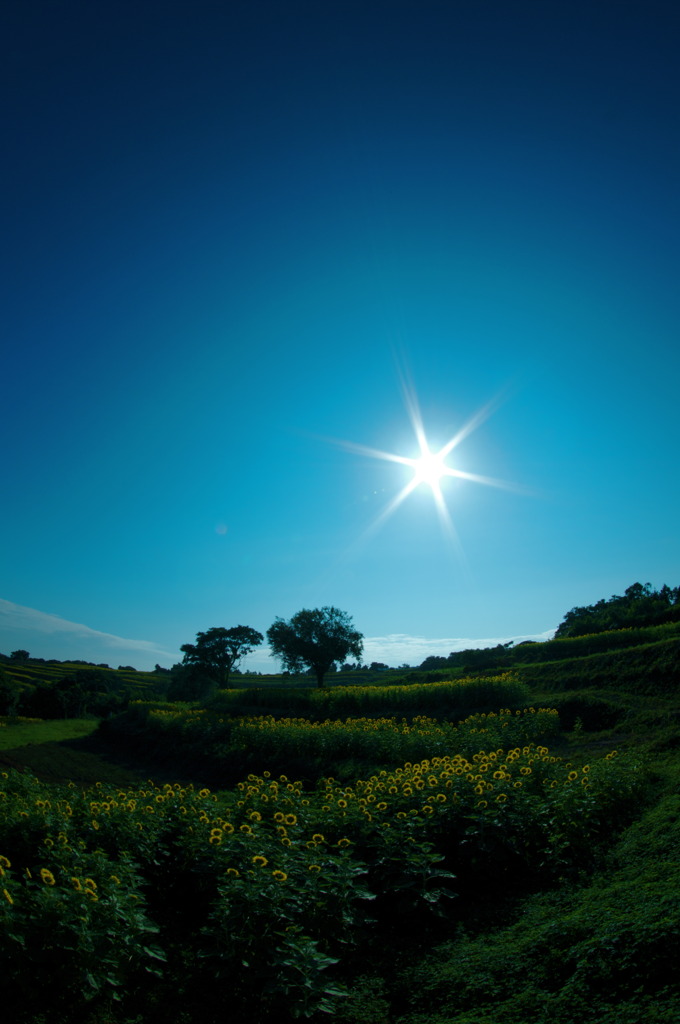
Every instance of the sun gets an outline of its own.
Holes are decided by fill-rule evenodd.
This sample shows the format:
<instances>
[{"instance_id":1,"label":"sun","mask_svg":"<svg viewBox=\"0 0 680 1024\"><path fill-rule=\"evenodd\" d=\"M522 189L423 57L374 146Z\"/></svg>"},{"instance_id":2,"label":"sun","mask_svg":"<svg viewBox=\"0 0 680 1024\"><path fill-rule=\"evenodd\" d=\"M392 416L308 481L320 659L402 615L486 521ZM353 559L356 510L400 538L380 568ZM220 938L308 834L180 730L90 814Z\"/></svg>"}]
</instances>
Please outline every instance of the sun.
<instances>
[{"instance_id":1,"label":"sun","mask_svg":"<svg viewBox=\"0 0 680 1024\"><path fill-rule=\"evenodd\" d=\"M450 477L514 491L525 491L516 485L508 482L464 471L448 465L447 458L454 449L490 416L497 403L493 401L486 404L439 450L432 450L427 438L415 390L405 382L402 376L402 388L406 407L415 435L419 452L414 458L380 450L351 442L325 438L348 451L373 458L397 463L411 468L413 476L394 497L377 517L369 528L371 532L381 526L397 509L407 497L423 484L430 488L442 527L447 535L458 544L456 533L441 487L443 478Z\"/></svg>"},{"instance_id":2,"label":"sun","mask_svg":"<svg viewBox=\"0 0 680 1024\"><path fill-rule=\"evenodd\" d=\"M414 474L412 481L414 488L422 484L428 485L436 494L440 489L440 483L443 477L456 475L455 471L445 463L446 451L433 452L427 447L418 458L411 460Z\"/></svg>"}]
</instances>

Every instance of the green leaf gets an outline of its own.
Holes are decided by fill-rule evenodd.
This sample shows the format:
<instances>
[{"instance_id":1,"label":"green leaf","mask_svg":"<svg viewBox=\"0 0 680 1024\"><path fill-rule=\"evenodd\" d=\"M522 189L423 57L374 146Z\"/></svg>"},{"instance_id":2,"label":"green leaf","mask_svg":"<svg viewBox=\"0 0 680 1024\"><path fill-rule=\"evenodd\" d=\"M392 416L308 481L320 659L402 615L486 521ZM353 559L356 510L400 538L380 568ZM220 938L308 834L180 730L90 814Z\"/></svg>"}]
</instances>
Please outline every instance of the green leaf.
<instances>
[{"instance_id":1,"label":"green leaf","mask_svg":"<svg viewBox=\"0 0 680 1024\"><path fill-rule=\"evenodd\" d=\"M143 946L143 951L149 956L155 959L165 962L167 958L163 951L156 947Z\"/></svg>"}]
</instances>

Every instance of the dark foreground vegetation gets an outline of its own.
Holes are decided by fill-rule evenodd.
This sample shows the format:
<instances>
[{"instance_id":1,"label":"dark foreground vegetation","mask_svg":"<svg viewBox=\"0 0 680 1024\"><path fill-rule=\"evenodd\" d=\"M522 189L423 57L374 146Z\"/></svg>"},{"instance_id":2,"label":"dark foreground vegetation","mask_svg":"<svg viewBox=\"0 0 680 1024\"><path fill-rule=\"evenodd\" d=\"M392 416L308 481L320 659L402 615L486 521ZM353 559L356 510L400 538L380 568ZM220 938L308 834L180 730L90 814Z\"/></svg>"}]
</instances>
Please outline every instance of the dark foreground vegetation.
<instances>
[{"instance_id":1,"label":"dark foreground vegetation","mask_svg":"<svg viewBox=\"0 0 680 1024\"><path fill-rule=\"evenodd\" d=\"M0 1003L10 1024L218 1024L284 1024L297 1018L367 1024L676 1024L680 1017L680 715L677 623L670 622L528 645L509 662L475 675L449 669L447 681L383 680L383 685L296 687L275 685L227 690L200 704L169 703L151 677L87 737L87 723L2 720L0 762Z\"/></svg>"}]
</instances>

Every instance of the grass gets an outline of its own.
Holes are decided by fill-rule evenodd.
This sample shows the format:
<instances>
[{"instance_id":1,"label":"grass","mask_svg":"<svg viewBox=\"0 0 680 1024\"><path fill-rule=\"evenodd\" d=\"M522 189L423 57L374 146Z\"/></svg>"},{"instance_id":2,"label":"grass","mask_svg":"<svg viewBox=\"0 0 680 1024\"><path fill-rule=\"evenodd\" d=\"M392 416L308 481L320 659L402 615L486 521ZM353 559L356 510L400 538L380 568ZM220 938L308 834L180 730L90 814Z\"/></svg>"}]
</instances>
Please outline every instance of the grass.
<instances>
[{"instance_id":1,"label":"grass","mask_svg":"<svg viewBox=\"0 0 680 1024\"><path fill-rule=\"evenodd\" d=\"M97 735L98 721L94 719L40 720L14 720L0 716L0 766L30 773L44 781L59 783L72 781L82 785L91 785L103 782L125 786L138 783L145 775L142 764L137 769L133 766L119 763L103 745Z\"/></svg>"},{"instance_id":2,"label":"grass","mask_svg":"<svg viewBox=\"0 0 680 1024\"><path fill-rule=\"evenodd\" d=\"M680 1018L680 995L674 982L680 951L680 862L678 855L680 797L668 793L627 830L611 851L606 869L580 882L529 898L519 905L513 921L502 927L478 934L460 933L455 940L443 944L420 960L404 978L401 996L407 1010L397 1017L398 1024L553 1024L675 1024Z\"/></svg>"},{"instance_id":3,"label":"grass","mask_svg":"<svg viewBox=\"0 0 680 1024\"><path fill-rule=\"evenodd\" d=\"M516 666L517 674L531 686L542 690L557 691L590 688L602 690L633 690L638 693L655 694L676 692L680 681L680 640L677 636L618 650L606 650L578 657ZM552 641L565 644L569 641Z\"/></svg>"},{"instance_id":4,"label":"grass","mask_svg":"<svg viewBox=\"0 0 680 1024\"><path fill-rule=\"evenodd\" d=\"M37 745L75 739L91 735L97 729L99 722L95 719L37 720L0 717L0 751L12 750L33 744Z\"/></svg>"}]
</instances>

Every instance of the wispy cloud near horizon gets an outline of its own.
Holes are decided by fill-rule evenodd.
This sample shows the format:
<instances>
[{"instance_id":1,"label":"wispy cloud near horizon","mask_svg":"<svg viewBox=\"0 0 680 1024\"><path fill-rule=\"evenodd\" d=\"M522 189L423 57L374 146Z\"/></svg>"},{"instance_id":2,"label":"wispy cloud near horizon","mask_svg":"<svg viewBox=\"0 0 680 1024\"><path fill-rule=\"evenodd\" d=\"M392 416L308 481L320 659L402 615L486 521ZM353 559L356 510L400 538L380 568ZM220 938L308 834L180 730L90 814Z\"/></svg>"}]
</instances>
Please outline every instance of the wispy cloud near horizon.
<instances>
[{"instance_id":1,"label":"wispy cloud near horizon","mask_svg":"<svg viewBox=\"0 0 680 1024\"><path fill-rule=\"evenodd\" d=\"M367 637L364 641L364 649L363 662L381 661L393 666L402 664L417 665L430 656L447 656L453 652L471 649L494 647L499 644L514 643L525 641L547 641L553 637L555 630L551 629L539 634L531 634L506 637L472 638L430 638L405 634L391 634L379 637Z\"/></svg>"},{"instance_id":2,"label":"wispy cloud near horizon","mask_svg":"<svg viewBox=\"0 0 680 1024\"><path fill-rule=\"evenodd\" d=\"M35 656L60 660L85 660L103 662L113 655L135 664L139 668L152 668L157 661L173 664L180 659L179 651L169 651L152 641L126 638L94 629L84 624L70 621L56 615L0 599L0 650L7 653L23 646ZM364 638L363 663L382 662L392 667L403 665L418 666L429 656L446 656L453 652L468 649L493 647L499 644L529 640L541 642L553 638L555 630L508 637L466 638L431 638L400 633ZM280 668L267 647L253 652L242 664L242 669L275 673Z\"/></svg>"},{"instance_id":3,"label":"wispy cloud near horizon","mask_svg":"<svg viewBox=\"0 0 680 1024\"><path fill-rule=\"evenodd\" d=\"M120 655L146 656L145 664L153 666L151 659L177 660L177 653L168 651L152 641L126 638L94 629L84 624L64 619L56 615L0 599L0 644L15 647L32 645L31 653L38 657L62 659L74 658L84 660L103 660L106 653L116 652Z\"/></svg>"}]
</instances>

